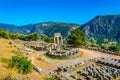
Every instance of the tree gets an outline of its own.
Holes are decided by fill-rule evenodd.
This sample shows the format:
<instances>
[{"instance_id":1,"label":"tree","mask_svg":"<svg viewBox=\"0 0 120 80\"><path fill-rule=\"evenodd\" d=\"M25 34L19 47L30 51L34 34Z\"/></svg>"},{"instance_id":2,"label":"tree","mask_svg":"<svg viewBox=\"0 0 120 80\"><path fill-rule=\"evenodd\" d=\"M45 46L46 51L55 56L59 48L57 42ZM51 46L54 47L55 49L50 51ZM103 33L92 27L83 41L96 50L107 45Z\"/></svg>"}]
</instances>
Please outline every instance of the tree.
<instances>
[{"instance_id":1,"label":"tree","mask_svg":"<svg viewBox=\"0 0 120 80\"><path fill-rule=\"evenodd\" d=\"M86 41L86 46L91 46L91 42L90 41Z\"/></svg>"},{"instance_id":2,"label":"tree","mask_svg":"<svg viewBox=\"0 0 120 80\"><path fill-rule=\"evenodd\" d=\"M16 38L17 40L19 35L15 33L9 33L10 38L15 40Z\"/></svg>"},{"instance_id":3,"label":"tree","mask_svg":"<svg viewBox=\"0 0 120 80\"><path fill-rule=\"evenodd\" d=\"M6 30L2 29L4 30L0 30L0 38L10 39L9 38L9 34Z\"/></svg>"},{"instance_id":4,"label":"tree","mask_svg":"<svg viewBox=\"0 0 120 80\"><path fill-rule=\"evenodd\" d=\"M44 34L42 35L41 36L41 40L42 40L48 43L53 43L53 38L48 37L48 36Z\"/></svg>"},{"instance_id":5,"label":"tree","mask_svg":"<svg viewBox=\"0 0 120 80\"><path fill-rule=\"evenodd\" d=\"M102 48L111 50L116 51L120 51L120 46L117 45L117 42L113 41L108 41L108 39L104 39L103 44L101 46Z\"/></svg>"},{"instance_id":6,"label":"tree","mask_svg":"<svg viewBox=\"0 0 120 80\"><path fill-rule=\"evenodd\" d=\"M48 36L44 34L43 34L41 36L41 40L46 41L44 40L48 38Z\"/></svg>"},{"instance_id":7,"label":"tree","mask_svg":"<svg viewBox=\"0 0 120 80\"><path fill-rule=\"evenodd\" d=\"M117 42L116 41L113 41L109 42L110 46L117 46Z\"/></svg>"},{"instance_id":8,"label":"tree","mask_svg":"<svg viewBox=\"0 0 120 80\"><path fill-rule=\"evenodd\" d=\"M108 49L110 45L109 46L109 42L108 39L104 39L103 42L104 43L100 46L103 47L101 48Z\"/></svg>"},{"instance_id":9,"label":"tree","mask_svg":"<svg viewBox=\"0 0 120 80\"><path fill-rule=\"evenodd\" d=\"M99 45L97 43L97 39L96 41L93 37L91 40L91 46L94 47L99 47Z\"/></svg>"},{"instance_id":10,"label":"tree","mask_svg":"<svg viewBox=\"0 0 120 80\"><path fill-rule=\"evenodd\" d=\"M50 43L54 42L53 41L53 39L48 37L49 38L47 38L43 41Z\"/></svg>"},{"instance_id":11,"label":"tree","mask_svg":"<svg viewBox=\"0 0 120 80\"><path fill-rule=\"evenodd\" d=\"M37 32L30 34L25 37L25 39L32 40L36 40L40 39L40 38Z\"/></svg>"},{"instance_id":12,"label":"tree","mask_svg":"<svg viewBox=\"0 0 120 80\"><path fill-rule=\"evenodd\" d=\"M110 50L116 51L120 51L120 46L110 46L109 49Z\"/></svg>"},{"instance_id":13,"label":"tree","mask_svg":"<svg viewBox=\"0 0 120 80\"><path fill-rule=\"evenodd\" d=\"M113 41L112 41L110 42L109 43L109 50L118 51L120 51L120 46L117 45L117 42Z\"/></svg>"},{"instance_id":14,"label":"tree","mask_svg":"<svg viewBox=\"0 0 120 80\"><path fill-rule=\"evenodd\" d=\"M35 32L31 34L27 35L16 33L10 33L3 29L4 30L0 30L0 38L11 39L16 39L27 40L25 39L30 40L39 40L40 38L40 37L37 32Z\"/></svg>"},{"instance_id":15,"label":"tree","mask_svg":"<svg viewBox=\"0 0 120 80\"><path fill-rule=\"evenodd\" d=\"M23 34L19 34L18 37L18 39L24 40L26 36Z\"/></svg>"},{"instance_id":16,"label":"tree","mask_svg":"<svg viewBox=\"0 0 120 80\"><path fill-rule=\"evenodd\" d=\"M76 30L72 30L71 33L71 34L68 38L68 42L69 44L73 44L75 46L81 45L85 45L86 43L86 37L85 33L84 33L79 29L74 29Z\"/></svg>"}]
</instances>

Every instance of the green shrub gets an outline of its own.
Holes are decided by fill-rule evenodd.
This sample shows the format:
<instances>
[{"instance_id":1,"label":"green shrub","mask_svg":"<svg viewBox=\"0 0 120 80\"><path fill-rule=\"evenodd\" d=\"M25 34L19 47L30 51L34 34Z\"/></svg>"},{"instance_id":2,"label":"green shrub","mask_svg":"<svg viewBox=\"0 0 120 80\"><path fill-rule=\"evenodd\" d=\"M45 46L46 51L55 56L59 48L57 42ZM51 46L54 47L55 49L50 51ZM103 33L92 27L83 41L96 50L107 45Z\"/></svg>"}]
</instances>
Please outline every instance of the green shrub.
<instances>
[{"instance_id":1,"label":"green shrub","mask_svg":"<svg viewBox=\"0 0 120 80\"><path fill-rule=\"evenodd\" d=\"M110 46L109 49L110 50L116 51L120 51L120 46Z\"/></svg>"},{"instance_id":2,"label":"green shrub","mask_svg":"<svg viewBox=\"0 0 120 80\"><path fill-rule=\"evenodd\" d=\"M22 56L13 56L9 65L9 67L12 67L10 68L16 67L20 73L26 74L31 72L33 68L33 66L31 62L32 61L28 61L27 58L26 58Z\"/></svg>"}]
</instances>

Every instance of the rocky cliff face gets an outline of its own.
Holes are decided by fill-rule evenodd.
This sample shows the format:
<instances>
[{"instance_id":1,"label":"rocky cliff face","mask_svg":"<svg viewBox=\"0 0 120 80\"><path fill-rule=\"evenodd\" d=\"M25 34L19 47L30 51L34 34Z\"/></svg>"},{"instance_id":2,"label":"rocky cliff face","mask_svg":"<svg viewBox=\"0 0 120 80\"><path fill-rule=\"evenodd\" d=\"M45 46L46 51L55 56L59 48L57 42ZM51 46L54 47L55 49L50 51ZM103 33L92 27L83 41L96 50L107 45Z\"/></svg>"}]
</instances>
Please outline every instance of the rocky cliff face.
<instances>
[{"instance_id":1,"label":"rocky cliff face","mask_svg":"<svg viewBox=\"0 0 120 80\"><path fill-rule=\"evenodd\" d=\"M120 31L120 15L108 15L106 16L98 16L93 19L87 23L81 26L80 29L84 31L86 34L88 39L91 39L93 37L97 39L100 44L104 38L108 38L110 40L117 40L119 43L120 39L120 35L119 37Z\"/></svg>"}]
</instances>

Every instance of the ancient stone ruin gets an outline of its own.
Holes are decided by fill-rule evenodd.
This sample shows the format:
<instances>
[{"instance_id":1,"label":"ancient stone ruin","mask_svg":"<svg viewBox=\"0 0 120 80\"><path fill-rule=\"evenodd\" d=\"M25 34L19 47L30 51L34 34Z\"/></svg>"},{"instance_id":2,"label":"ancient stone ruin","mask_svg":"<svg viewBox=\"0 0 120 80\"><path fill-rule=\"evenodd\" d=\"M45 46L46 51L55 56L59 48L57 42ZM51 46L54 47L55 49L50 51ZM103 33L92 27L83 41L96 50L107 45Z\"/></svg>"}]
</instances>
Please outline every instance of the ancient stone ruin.
<instances>
[{"instance_id":1,"label":"ancient stone ruin","mask_svg":"<svg viewBox=\"0 0 120 80\"><path fill-rule=\"evenodd\" d=\"M115 80L113 79L117 80L118 80L118 79L120 75L120 61L119 59L115 59L111 58L113 59L107 58L102 58L98 59L88 59L88 60L76 63L73 65L65 67L64 66L58 67L58 69L51 72L50 73L51 76L55 77L59 80ZM87 64L89 63L92 63L88 65ZM85 66L83 65L87 65L88 66Z\"/></svg>"},{"instance_id":2,"label":"ancient stone ruin","mask_svg":"<svg viewBox=\"0 0 120 80\"><path fill-rule=\"evenodd\" d=\"M54 44L59 45L63 45L63 38L61 34L62 33L55 33L54 36Z\"/></svg>"},{"instance_id":3,"label":"ancient stone ruin","mask_svg":"<svg viewBox=\"0 0 120 80\"><path fill-rule=\"evenodd\" d=\"M54 36L54 43L50 44L48 48L49 48L47 54L47 55L51 57L60 58L71 57L76 56L80 54L80 52L78 48L73 48L73 47L69 45L63 44L63 39L61 34L59 33L55 33Z\"/></svg>"}]
</instances>

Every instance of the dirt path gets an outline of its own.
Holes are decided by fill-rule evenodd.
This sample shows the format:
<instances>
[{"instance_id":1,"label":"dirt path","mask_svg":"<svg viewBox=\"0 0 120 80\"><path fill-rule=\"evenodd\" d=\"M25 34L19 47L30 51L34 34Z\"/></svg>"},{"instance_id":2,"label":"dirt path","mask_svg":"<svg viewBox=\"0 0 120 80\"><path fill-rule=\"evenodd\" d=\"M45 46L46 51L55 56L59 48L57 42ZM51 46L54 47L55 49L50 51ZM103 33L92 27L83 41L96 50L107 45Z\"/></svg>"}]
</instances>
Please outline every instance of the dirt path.
<instances>
[{"instance_id":1,"label":"dirt path","mask_svg":"<svg viewBox=\"0 0 120 80\"><path fill-rule=\"evenodd\" d=\"M80 51L84 53L83 56L84 57L88 57L95 58L93 57L97 58L102 57L109 58L113 58L120 59L120 56L114 55L107 53L100 52L91 50L83 49L80 48Z\"/></svg>"}]
</instances>

